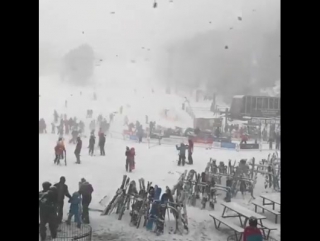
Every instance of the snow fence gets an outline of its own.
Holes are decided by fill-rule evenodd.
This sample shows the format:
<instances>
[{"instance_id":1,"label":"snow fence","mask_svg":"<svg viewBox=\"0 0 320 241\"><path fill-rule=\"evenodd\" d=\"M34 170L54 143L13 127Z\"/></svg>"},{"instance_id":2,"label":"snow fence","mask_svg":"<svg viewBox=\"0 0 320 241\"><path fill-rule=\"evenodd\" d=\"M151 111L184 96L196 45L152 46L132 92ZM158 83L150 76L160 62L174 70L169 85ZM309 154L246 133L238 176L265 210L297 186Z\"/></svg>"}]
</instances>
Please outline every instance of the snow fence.
<instances>
[{"instance_id":1,"label":"snow fence","mask_svg":"<svg viewBox=\"0 0 320 241\"><path fill-rule=\"evenodd\" d=\"M92 239L92 229L90 225L86 224L81 224L81 228L77 228L77 224L73 222L69 225L68 226L65 222L58 226L57 238L54 240L61 241L91 241ZM47 236L46 240L52 240L49 229L47 229Z\"/></svg>"}]
</instances>

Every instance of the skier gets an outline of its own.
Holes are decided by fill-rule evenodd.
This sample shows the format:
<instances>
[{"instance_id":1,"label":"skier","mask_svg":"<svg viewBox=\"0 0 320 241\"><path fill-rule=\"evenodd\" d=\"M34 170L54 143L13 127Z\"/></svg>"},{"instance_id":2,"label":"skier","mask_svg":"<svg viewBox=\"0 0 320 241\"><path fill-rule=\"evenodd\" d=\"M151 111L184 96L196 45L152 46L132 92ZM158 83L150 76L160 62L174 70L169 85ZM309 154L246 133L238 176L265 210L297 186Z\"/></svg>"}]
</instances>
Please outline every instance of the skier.
<instances>
[{"instance_id":1,"label":"skier","mask_svg":"<svg viewBox=\"0 0 320 241\"><path fill-rule=\"evenodd\" d=\"M72 137L72 139L68 142L71 143L75 144L76 142L77 137L79 134L78 130L74 127L74 128L71 133Z\"/></svg>"},{"instance_id":2,"label":"skier","mask_svg":"<svg viewBox=\"0 0 320 241\"><path fill-rule=\"evenodd\" d=\"M250 217L249 220L249 226L246 227L243 234L243 241L262 241L263 239L263 237L259 228L257 228L257 219L254 217Z\"/></svg>"},{"instance_id":3,"label":"skier","mask_svg":"<svg viewBox=\"0 0 320 241\"><path fill-rule=\"evenodd\" d=\"M70 208L68 218L66 222L68 226L69 225L71 224L71 219L74 215L75 217L75 221L77 224L77 228L80 228L81 226L81 217L80 219L81 213L80 207L81 203L81 196L79 192L74 192L71 199L69 200L70 206Z\"/></svg>"},{"instance_id":4,"label":"skier","mask_svg":"<svg viewBox=\"0 0 320 241\"><path fill-rule=\"evenodd\" d=\"M55 134L55 129L56 127L54 123L51 123L51 128L52 126L51 133L54 134Z\"/></svg>"},{"instance_id":5,"label":"skier","mask_svg":"<svg viewBox=\"0 0 320 241\"><path fill-rule=\"evenodd\" d=\"M139 141L139 143L141 143L143 138L144 132L142 126L143 125L139 125L137 128L137 134Z\"/></svg>"},{"instance_id":6,"label":"skier","mask_svg":"<svg viewBox=\"0 0 320 241\"><path fill-rule=\"evenodd\" d=\"M57 188L58 195L57 199L57 203L58 223L59 224L62 222L63 214L64 198L65 196L71 199L71 195L70 195L68 190L68 186L65 184L66 180L64 176L61 176L59 182L53 185Z\"/></svg>"},{"instance_id":7,"label":"skier","mask_svg":"<svg viewBox=\"0 0 320 241\"><path fill-rule=\"evenodd\" d=\"M181 161L182 161L182 166L186 165L185 164L186 154L185 156L186 149L189 147L183 143L181 143L179 148L178 144L177 146L176 144L176 148L179 152L179 156L178 165L179 166L181 165Z\"/></svg>"},{"instance_id":8,"label":"skier","mask_svg":"<svg viewBox=\"0 0 320 241\"><path fill-rule=\"evenodd\" d=\"M79 192L82 196L82 201L83 211L82 218L84 223L88 224L90 223L89 216L89 206L91 202L92 198L92 193L94 190L91 184L84 179L83 178L84 182L81 185L79 191Z\"/></svg>"},{"instance_id":9,"label":"skier","mask_svg":"<svg viewBox=\"0 0 320 241\"><path fill-rule=\"evenodd\" d=\"M272 137L270 137L268 141L269 143L269 149L272 150L273 146L273 141L274 141Z\"/></svg>"},{"instance_id":10,"label":"skier","mask_svg":"<svg viewBox=\"0 0 320 241\"><path fill-rule=\"evenodd\" d=\"M94 132L91 132L91 135L89 141L89 155L93 156L92 155L94 154L94 150L95 140Z\"/></svg>"},{"instance_id":11,"label":"skier","mask_svg":"<svg viewBox=\"0 0 320 241\"><path fill-rule=\"evenodd\" d=\"M125 153L126 159L126 163L125 167L127 172L128 172L129 164L129 160L130 148L128 147L126 147L126 152Z\"/></svg>"},{"instance_id":12,"label":"skier","mask_svg":"<svg viewBox=\"0 0 320 241\"><path fill-rule=\"evenodd\" d=\"M57 235L57 228L56 221L57 217L56 208L56 193L52 190L48 190L47 192L43 193L43 194L39 200L39 205L40 211L39 209L40 221L40 231L41 241L47 240L46 239L46 224L49 223L49 227L51 235L52 238L55 239Z\"/></svg>"},{"instance_id":13,"label":"skier","mask_svg":"<svg viewBox=\"0 0 320 241\"><path fill-rule=\"evenodd\" d=\"M131 148L128 154L130 155L128 155L129 167L129 172L132 172L133 169L135 169L135 149L133 148Z\"/></svg>"},{"instance_id":14,"label":"skier","mask_svg":"<svg viewBox=\"0 0 320 241\"><path fill-rule=\"evenodd\" d=\"M78 164L80 164L80 155L82 147L82 141L80 137L77 137L77 142L76 147L74 153L76 157L77 161L75 162Z\"/></svg>"},{"instance_id":15,"label":"skier","mask_svg":"<svg viewBox=\"0 0 320 241\"><path fill-rule=\"evenodd\" d=\"M100 132L99 139L100 155L103 156L105 156L105 152L104 148L106 139L104 133L102 132L101 134Z\"/></svg>"},{"instance_id":16,"label":"skier","mask_svg":"<svg viewBox=\"0 0 320 241\"><path fill-rule=\"evenodd\" d=\"M56 110L54 110L54 123L57 123L58 122L58 118L59 118L58 114Z\"/></svg>"},{"instance_id":17,"label":"skier","mask_svg":"<svg viewBox=\"0 0 320 241\"><path fill-rule=\"evenodd\" d=\"M52 184L49 182L43 182L42 185L43 190L39 192L39 201L40 203L40 198L48 191Z\"/></svg>"},{"instance_id":18,"label":"skier","mask_svg":"<svg viewBox=\"0 0 320 241\"><path fill-rule=\"evenodd\" d=\"M193 152L194 144L191 138L189 138L188 143L189 143L188 148L188 164L192 165L193 164L193 160L192 156Z\"/></svg>"}]
</instances>

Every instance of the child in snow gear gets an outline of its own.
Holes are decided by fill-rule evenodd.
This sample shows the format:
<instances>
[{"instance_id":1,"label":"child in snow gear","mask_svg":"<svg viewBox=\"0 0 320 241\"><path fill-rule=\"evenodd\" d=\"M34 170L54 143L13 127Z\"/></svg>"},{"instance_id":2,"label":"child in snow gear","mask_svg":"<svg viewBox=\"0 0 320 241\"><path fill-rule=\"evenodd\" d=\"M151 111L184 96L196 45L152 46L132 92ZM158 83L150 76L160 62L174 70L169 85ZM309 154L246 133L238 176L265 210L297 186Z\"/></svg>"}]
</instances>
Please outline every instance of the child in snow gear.
<instances>
[{"instance_id":1,"label":"child in snow gear","mask_svg":"<svg viewBox=\"0 0 320 241\"><path fill-rule=\"evenodd\" d=\"M189 147L183 143L181 143L179 148L177 144L176 147L176 148L179 152L179 157L178 164L179 166L181 165L181 161L183 166L185 165L186 154L185 156L186 149Z\"/></svg>"},{"instance_id":2,"label":"child in snow gear","mask_svg":"<svg viewBox=\"0 0 320 241\"><path fill-rule=\"evenodd\" d=\"M81 185L79 191L79 192L82 196L82 203L83 211L82 218L84 223L88 224L90 223L89 216L89 206L91 202L92 198L92 193L94 190L91 184L84 179L84 181Z\"/></svg>"},{"instance_id":3,"label":"child in snow gear","mask_svg":"<svg viewBox=\"0 0 320 241\"><path fill-rule=\"evenodd\" d=\"M263 239L263 237L259 228L257 228L257 219L254 217L250 217L249 220L249 226L245 228L243 235L243 240L246 241L262 241Z\"/></svg>"},{"instance_id":4,"label":"child in snow gear","mask_svg":"<svg viewBox=\"0 0 320 241\"><path fill-rule=\"evenodd\" d=\"M57 235L57 228L56 221L57 217L56 208L56 201L55 203L56 198L56 194L53 190L49 190L43 194L39 199L39 203L40 213L39 211L40 219L40 231L41 241L47 240L46 239L46 225L48 222L51 235L52 238L55 239Z\"/></svg>"},{"instance_id":5,"label":"child in snow gear","mask_svg":"<svg viewBox=\"0 0 320 241\"><path fill-rule=\"evenodd\" d=\"M75 216L75 222L77 223L77 227L80 228L81 226L81 217L80 219L81 213L81 194L80 196L79 192L74 192L71 199L69 200L70 206L70 208L68 218L66 223L69 225L70 225L72 216Z\"/></svg>"},{"instance_id":6,"label":"child in snow gear","mask_svg":"<svg viewBox=\"0 0 320 241\"><path fill-rule=\"evenodd\" d=\"M80 164L80 155L82 147L82 141L80 137L77 137L77 141L76 148L74 152L75 155L77 160L76 163L79 164Z\"/></svg>"},{"instance_id":7,"label":"child in snow gear","mask_svg":"<svg viewBox=\"0 0 320 241\"><path fill-rule=\"evenodd\" d=\"M65 177L61 176L60 179L59 183L57 183L53 186L57 188L57 194L58 192L57 199L57 204L58 220L57 220L59 224L62 222L63 214L64 198L65 196L71 199L71 195L69 194L68 187L65 183L66 181Z\"/></svg>"},{"instance_id":8,"label":"child in snow gear","mask_svg":"<svg viewBox=\"0 0 320 241\"><path fill-rule=\"evenodd\" d=\"M91 155L91 157L94 153L95 138L94 134L92 131L89 141L89 155Z\"/></svg>"}]
</instances>

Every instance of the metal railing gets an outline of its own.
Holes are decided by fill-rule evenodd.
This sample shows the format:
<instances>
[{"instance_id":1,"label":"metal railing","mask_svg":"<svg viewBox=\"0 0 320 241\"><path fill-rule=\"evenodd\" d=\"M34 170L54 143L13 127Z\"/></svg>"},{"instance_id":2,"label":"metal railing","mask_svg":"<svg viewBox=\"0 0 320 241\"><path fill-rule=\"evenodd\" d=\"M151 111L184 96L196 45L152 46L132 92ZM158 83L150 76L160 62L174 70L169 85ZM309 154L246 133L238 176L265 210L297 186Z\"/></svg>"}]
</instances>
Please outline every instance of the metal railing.
<instances>
[{"instance_id":1,"label":"metal railing","mask_svg":"<svg viewBox=\"0 0 320 241\"><path fill-rule=\"evenodd\" d=\"M90 225L86 224L81 224L81 228L78 228L76 223L72 222L69 226L65 223L60 224L57 231L57 237L54 241L91 241L92 239L92 229ZM46 241L48 241L52 240L52 238L49 229L47 229L47 234Z\"/></svg>"}]
</instances>

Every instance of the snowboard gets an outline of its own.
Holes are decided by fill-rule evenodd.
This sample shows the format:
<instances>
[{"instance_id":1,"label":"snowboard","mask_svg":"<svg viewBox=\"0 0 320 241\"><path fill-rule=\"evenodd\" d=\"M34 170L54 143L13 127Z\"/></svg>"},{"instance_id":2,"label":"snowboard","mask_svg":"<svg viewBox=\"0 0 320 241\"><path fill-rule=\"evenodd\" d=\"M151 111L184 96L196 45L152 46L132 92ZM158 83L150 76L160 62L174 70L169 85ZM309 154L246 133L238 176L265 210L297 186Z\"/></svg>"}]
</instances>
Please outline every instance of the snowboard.
<instances>
[{"instance_id":1,"label":"snowboard","mask_svg":"<svg viewBox=\"0 0 320 241\"><path fill-rule=\"evenodd\" d=\"M167 203L169 199L169 195L166 193L165 193L161 196L160 205L158 205L158 211L156 225L156 234L158 235L162 234L164 230L165 216L167 208Z\"/></svg>"},{"instance_id":2,"label":"snowboard","mask_svg":"<svg viewBox=\"0 0 320 241\"><path fill-rule=\"evenodd\" d=\"M146 228L147 230L151 230L153 229L153 225L155 220L155 217L157 213L158 205L160 201L159 199L162 191L162 189L155 185L154 196L153 202L151 208L148 218L147 225L146 223Z\"/></svg>"}]
</instances>

